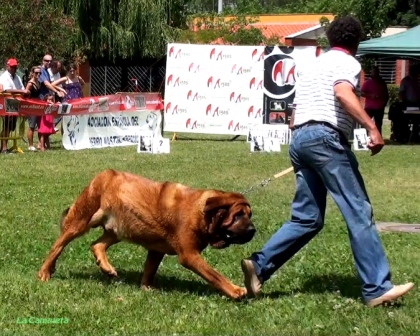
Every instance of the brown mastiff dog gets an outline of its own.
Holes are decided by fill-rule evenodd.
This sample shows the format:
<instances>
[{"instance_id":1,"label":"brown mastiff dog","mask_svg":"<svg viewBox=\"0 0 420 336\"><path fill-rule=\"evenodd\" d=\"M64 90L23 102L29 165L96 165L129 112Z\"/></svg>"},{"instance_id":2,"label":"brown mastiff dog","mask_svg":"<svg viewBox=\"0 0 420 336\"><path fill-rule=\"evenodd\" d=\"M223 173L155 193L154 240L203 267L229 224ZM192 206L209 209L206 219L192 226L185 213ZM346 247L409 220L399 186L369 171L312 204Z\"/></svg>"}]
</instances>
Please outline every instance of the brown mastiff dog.
<instances>
[{"instance_id":1,"label":"brown mastiff dog","mask_svg":"<svg viewBox=\"0 0 420 336\"><path fill-rule=\"evenodd\" d=\"M111 246L123 240L141 245L148 250L141 285L143 289L151 287L158 268L165 254L178 256L179 263L202 277L209 283L231 298L238 299L246 295L246 289L236 286L206 263L200 254L209 244L216 249L226 248L231 244L245 244L252 239L256 231L251 219L252 214L250 204L242 194L211 190L197 190L180 184L168 182L160 183L129 173L106 170L95 177L71 206L63 212L61 223L61 234L53 246L38 275L42 281L48 281L55 270L55 264L64 247L76 238L88 232L91 228L102 227L104 234L91 245L91 249L102 272L112 276L117 276L117 272L107 259L106 250Z\"/></svg>"}]
</instances>

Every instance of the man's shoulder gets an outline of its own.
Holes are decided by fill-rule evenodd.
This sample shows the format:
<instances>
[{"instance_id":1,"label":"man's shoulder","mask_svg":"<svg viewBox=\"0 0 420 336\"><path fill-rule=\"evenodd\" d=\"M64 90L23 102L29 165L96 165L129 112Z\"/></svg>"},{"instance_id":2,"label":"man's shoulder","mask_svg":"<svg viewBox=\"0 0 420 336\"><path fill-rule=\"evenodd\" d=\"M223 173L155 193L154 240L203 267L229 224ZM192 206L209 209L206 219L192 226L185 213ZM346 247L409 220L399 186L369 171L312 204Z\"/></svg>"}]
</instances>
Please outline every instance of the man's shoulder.
<instances>
[{"instance_id":1,"label":"man's shoulder","mask_svg":"<svg viewBox=\"0 0 420 336\"><path fill-rule=\"evenodd\" d=\"M24 86L21 78L16 73L15 80L16 82L17 80L17 86L15 82L15 85L18 90L19 89L24 89Z\"/></svg>"},{"instance_id":2,"label":"man's shoulder","mask_svg":"<svg viewBox=\"0 0 420 336\"><path fill-rule=\"evenodd\" d=\"M8 76L8 72L7 71L3 71L0 76L0 78L10 78Z\"/></svg>"},{"instance_id":3,"label":"man's shoulder","mask_svg":"<svg viewBox=\"0 0 420 336\"><path fill-rule=\"evenodd\" d=\"M9 83L11 80L11 78L7 71L4 71L0 76L0 82L4 85L5 83Z\"/></svg>"},{"instance_id":4,"label":"man's shoulder","mask_svg":"<svg viewBox=\"0 0 420 336\"><path fill-rule=\"evenodd\" d=\"M330 50L318 57L321 61L328 65L333 71L333 67L338 66L347 69L351 71L360 72L361 70L361 65L358 60L354 57L341 51L334 50Z\"/></svg>"},{"instance_id":5,"label":"man's shoulder","mask_svg":"<svg viewBox=\"0 0 420 336\"><path fill-rule=\"evenodd\" d=\"M349 67L349 69L360 72L361 70L361 65L359 61L354 57L350 55L345 54L345 58L344 56L342 60L342 65L346 67Z\"/></svg>"}]
</instances>

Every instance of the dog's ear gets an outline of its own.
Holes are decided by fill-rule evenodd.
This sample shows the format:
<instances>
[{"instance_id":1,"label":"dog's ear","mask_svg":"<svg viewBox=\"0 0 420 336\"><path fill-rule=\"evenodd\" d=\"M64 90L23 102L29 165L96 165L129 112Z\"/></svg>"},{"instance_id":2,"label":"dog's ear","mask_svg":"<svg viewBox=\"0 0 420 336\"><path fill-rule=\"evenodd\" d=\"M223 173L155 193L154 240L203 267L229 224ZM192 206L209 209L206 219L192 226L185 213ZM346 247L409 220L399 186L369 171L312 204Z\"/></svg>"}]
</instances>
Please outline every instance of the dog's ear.
<instances>
[{"instance_id":1,"label":"dog's ear","mask_svg":"<svg viewBox=\"0 0 420 336\"><path fill-rule=\"evenodd\" d=\"M214 196L216 197L211 197L207 199L204 211L206 213L217 210L218 209L224 208L227 210L233 203L231 198L227 197L219 196Z\"/></svg>"},{"instance_id":2,"label":"dog's ear","mask_svg":"<svg viewBox=\"0 0 420 336\"><path fill-rule=\"evenodd\" d=\"M229 210L232 205L237 204L249 204L247 200L240 194L227 194L208 198L205 206L204 211L205 217L207 222L211 223L211 231L215 230L225 224L228 224L232 222L233 214Z\"/></svg>"},{"instance_id":3,"label":"dog's ear","mask_svg":"<svg viewBox=\"0 0 420 336\"><path fill-rule=\"evenodd\" d=\"M227 194L211 197L209 197L206 201L205 207L204 210L205 213L217 210L218 209L224 209L228 210L233 204L244 204L249 205L249 203L242 194L236 193L227 193Z\"/></svg>"}]
</instances>

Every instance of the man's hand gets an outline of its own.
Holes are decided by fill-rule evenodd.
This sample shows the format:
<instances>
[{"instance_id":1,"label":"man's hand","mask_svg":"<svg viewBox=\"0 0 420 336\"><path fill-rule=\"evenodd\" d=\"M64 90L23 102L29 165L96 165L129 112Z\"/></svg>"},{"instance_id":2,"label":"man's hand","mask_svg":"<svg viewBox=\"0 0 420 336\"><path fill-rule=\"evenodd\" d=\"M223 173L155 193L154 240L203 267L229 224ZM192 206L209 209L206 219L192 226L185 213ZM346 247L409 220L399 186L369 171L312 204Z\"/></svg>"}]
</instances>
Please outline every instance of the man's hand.
<instances>
[{"instance_id":1,"label":"man's hand","mask_svg":"<svg viewBox=\"0 0 420 336\"><path fill-rule=\"evenodd\" d=\"M370 135L370 140L367 146L371 151L371 156L375 155L381 151L385 144L384 145L384 141L379 131L376 128L370 132L369 137Z\"/></svg>"}]
</instances>

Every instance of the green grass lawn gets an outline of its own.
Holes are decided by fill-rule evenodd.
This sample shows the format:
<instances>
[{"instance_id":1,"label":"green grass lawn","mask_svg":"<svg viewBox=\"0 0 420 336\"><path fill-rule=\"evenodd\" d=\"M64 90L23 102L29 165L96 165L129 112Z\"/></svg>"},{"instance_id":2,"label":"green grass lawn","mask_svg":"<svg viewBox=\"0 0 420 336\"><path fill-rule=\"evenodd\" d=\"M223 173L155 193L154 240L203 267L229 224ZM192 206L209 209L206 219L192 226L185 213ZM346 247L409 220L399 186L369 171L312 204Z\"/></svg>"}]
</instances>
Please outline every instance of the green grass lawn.
<instances>
[{"instance_id":1,"label":"green grass lawn","mask_svg":"<svg viewBox=\"0 0 420 336\"><path fill-rule=\"evenodd\" d=\"M0 256L0 333L23 335L120 335L124 334L163 335L189 334L198 335L418 335L420 330L420 291L414 289L399 306L368 309L361 303L359 283L356 277L345 224L337 207L329 197L325 229L306 247L278 272L264 287L264 297L236 303L224 297L197 276L179 265L175 257L166 257L158 271L156 291L145 292L139 289L140 274L146 253L142 247L121 243L109 249L108 256L121 278L113 282L100 272L89 249L90 245L101 233L100 229L93 231L69 245L58 260L56 273L47 284L37 281L37 273L49 250L59 234L59 218L62 211L72 202L95 175L105 169L110 168L141 174L151 179L176 181L194 187L241 191L290 166L285 145L280 153L251 153L243 137L231 143L230 137L191 136L192 140L181 134L180 139L171 144L171 155L136 154L136 147L77 151L65 151L57 141L50 152L1 156ZM420 146L406 146L388 145L374 158L367 152L356 153L373 204L376 221L420 223ZM294 176L290 174L248 194L254 213L253 219L258 231L255 237L249 244L221 250L206 249L203 254L210 264L238 285L244 285L239 261L261 247L289 216L294 189ZM405 233L383 233L381 237L390 261L394 282L418 281L420 274L420 235ZM22 324L23 318L63 318L63 324Z\"/></svg>"}]
</instances>

